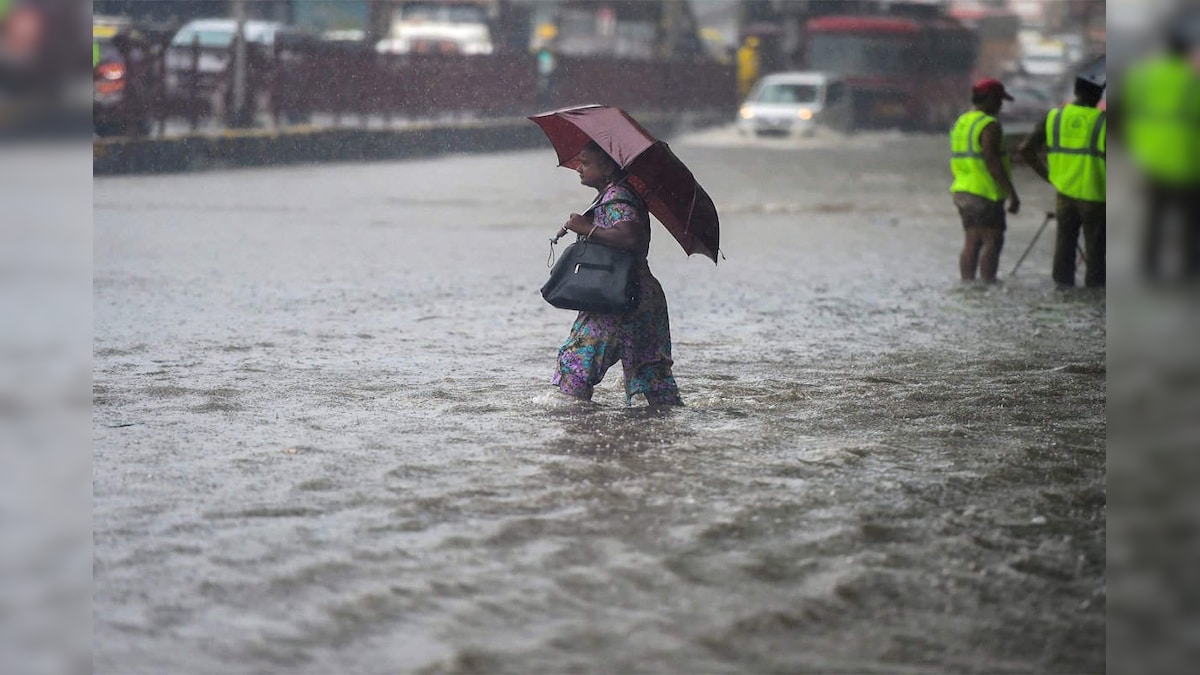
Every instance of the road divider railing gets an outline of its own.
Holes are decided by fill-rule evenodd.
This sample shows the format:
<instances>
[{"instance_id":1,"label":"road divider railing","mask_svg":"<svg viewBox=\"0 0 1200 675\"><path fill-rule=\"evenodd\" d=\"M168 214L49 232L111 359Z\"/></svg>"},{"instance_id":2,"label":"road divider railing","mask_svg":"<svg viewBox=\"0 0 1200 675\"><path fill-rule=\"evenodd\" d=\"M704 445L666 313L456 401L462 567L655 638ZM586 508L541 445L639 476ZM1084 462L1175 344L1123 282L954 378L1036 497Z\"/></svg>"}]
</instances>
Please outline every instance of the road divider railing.
<instances>
[{"instance_id":1,"label":"road divider railing","mask_svg":"<svg viewBox=\"0 0 1200 675\"><path fill-rule=\"evenodd\" d=\"M475 121L413 123L397 128L336 128L292 127L281 129L229 130L217 133L141 138L98 138L93 141L93 175L170 173L224 168L277 166L310 163L372 161L404 159L459 153L491 152L543 147L546 141L537 126L522 117ZM679 130L728 123L727 116L720 112L700 113L644 113L637 116L654 135L669 136Z\"/></svg>"}]
</instances>

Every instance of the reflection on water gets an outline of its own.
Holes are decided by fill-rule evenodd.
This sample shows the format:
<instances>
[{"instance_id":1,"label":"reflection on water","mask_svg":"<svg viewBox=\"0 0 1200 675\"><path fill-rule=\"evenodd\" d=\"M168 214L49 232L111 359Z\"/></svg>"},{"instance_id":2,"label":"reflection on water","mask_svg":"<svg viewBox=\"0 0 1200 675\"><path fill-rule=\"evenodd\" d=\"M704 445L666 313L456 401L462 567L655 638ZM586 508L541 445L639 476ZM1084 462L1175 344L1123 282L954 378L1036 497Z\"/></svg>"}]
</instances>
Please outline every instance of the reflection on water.
<instances>
[{"instance_id":1,"label":"reflection on water","mask_svg":"<svg viewBox=\"0 0 1200 675\"><path fill-rule=\"evenodd\" d=\"M946 191L943 139L879 135L874 142L828 143L769 152L708 136L674 145L722 207L725 258L718 267L682 256L658 230L650 260L668 295L683 408L625 407L618 368L586 404L563 398L547 382L572 317L539 301L546 234L583 200L574 178L539 151L402 163L103 180L97 186L94 409L96 672L332 672L1095 671L1103 668L1105 585L1105 309L1103 293L1056 291L1048 278L1050 247L1033 250L1019 275L993 287L955 282L960 230ZM263 203L251 213L220 208L233 183ZM1031 216L1010 221L1010 248L1022 248L1041 223ZM470 200L461 197L463 175L479 177ZM1039 192L1031 176L1019 175L1028 202ZM213 211L171 206L215 202Z\"/></svg>"}]
</instances>

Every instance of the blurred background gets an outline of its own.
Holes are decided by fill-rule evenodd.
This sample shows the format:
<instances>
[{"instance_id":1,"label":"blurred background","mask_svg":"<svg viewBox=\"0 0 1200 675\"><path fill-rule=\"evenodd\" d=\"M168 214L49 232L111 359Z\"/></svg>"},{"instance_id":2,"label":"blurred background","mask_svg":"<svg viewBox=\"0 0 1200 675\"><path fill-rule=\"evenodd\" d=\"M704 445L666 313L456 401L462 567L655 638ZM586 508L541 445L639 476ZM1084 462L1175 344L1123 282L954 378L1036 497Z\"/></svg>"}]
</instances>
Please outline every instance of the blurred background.
<instances>
[{"instance_id":1,"label":"blurred background","mask_svg":"<svg viewBox=\"0 0 1200 675\"><path fill-rule=\"evenodd\" d=\"M433 1L381 0L230 0L97 0L93 5L94 131L100 135L162 135L228 126L251 127L377 123L441 115L465 117L511 115L537 107L558 107L605 94L609 103L643 109L733 109L762 75L783 71L823 70L846 76L858 125L944 129L962 107L962 92L973 77L1007 77L1022 95L1011 119L1030 123L1035 112L1070 95L1073 67L1106 48L1105 2L1092 0L715 0L677 1L509 0ZM619 77L626 100L611 101L613 84Z\"/></svg>"}]
</instances>

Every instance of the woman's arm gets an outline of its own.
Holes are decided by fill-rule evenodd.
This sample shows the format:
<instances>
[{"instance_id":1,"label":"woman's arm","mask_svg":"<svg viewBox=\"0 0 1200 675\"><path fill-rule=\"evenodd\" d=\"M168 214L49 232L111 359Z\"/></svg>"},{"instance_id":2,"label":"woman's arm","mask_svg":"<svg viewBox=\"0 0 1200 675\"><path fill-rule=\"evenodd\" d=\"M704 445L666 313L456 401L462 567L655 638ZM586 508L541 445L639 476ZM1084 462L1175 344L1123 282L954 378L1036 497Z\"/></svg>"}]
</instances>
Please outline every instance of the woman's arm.
<instances>
[{"instance_id":1,"label":"woman's arm","mask_svg":"<svg viewBox=\"0 0 1200 675\"><path fill-rule=\"evenodd\" d=\"M590 217L577 214L572 214L563 229L586 237L590 235L590 239L609 246L638 253L644 253L648 247L648 229L638 222L630 221L621 221L609 228L595 228Z\"/></svg>"},{"instance_id":2,"label":"woman's arm","mask_svg":"<svg viewBox=\"0 0 1200 675\"><path fill-rule=\"evenodd\" d=\"M1015 215L1019 212L1021 202L1006 170L1003 163L1003 158L1005 150L1002 146L1002 134L999 122L991 122L986 124L981 133L980 141L983 157L987 170L1002 190L1006 193L1008 205L1008 212Z\"/></svg>"}]
</instances>

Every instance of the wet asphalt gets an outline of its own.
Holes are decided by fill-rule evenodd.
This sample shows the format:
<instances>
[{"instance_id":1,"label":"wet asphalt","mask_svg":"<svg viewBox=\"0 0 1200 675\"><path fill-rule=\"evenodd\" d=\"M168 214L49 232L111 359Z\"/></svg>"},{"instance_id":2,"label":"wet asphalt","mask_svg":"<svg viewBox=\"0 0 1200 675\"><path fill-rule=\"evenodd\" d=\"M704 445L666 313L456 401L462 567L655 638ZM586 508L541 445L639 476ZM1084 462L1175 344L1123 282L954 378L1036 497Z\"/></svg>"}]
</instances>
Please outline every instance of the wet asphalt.
<instances>
[{"instance_id":1,"label":"wet asphalt","mask_svg":"<svg viewBox=\"0 0 1200 675\"><path fill-rule=\"evenodd\" d=\"M999 285L961 284L956 277L961 228L950 200L944 138L884 132L803 140L748 139L720 128L671 139L673 147L711 194L721 213L723 260L689 259L657 224L649 260L668 297L683 410L625 408L618 369L608 375L591 405L563 401L547 384L573 316L540 300L550 233L592 197L547 149L405 161L95 179L94 188L94 666L98 673L561 672L1103 672L1105 668L1105 295L1056 289L1049 278L1052 238L1048 229L1015 275L1008 274L1052 206L1052 192L1026 170L1016 172L1026 211L1011 218Z\"/></svg>"}]
</instances>

